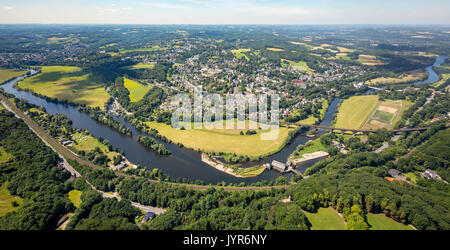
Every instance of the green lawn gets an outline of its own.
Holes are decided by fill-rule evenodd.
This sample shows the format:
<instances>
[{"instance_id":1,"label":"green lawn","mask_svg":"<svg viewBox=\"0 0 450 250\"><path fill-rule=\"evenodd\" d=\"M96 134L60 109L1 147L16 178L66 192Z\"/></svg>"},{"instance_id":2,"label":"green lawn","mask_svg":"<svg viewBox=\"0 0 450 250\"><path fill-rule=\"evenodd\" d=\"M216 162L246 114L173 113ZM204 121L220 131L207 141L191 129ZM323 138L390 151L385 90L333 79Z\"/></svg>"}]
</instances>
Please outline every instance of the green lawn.
<instances>
[{"instance_id":1,"label":"green lawn","mask_svg":"<svg viewBox=\"0 0 450 250\"><path fill-rule=\"evenodd\" d=\"M24 71L13 69L8 69L0 68L0 83L2 83L13 78L21 76L26 74L27 72L28 71Z\"/></svg>"},{"instance_id":2,"label":"green lawn","mask_svg":"<svg viewBox=\"0 0 450 250\"><path fill-rule=\"evenodd\" d=\"M103 108L104 104L109 100L109 94L106 92L104 84L97 83L92 80L92 76L88 73L82 72L80 68L68 66L43 66L41 69L41 73L26 79L18 83L20 88L25 89L29 89L39 94L60 100L65 100L74 103L84 104L93 107L98 107Z\"/></svg>"},{"instance_id":3,"label":"green lawn","mask_svg":"<svg viewBox=\"0 0 450 250\"><path fill-rule=\"evenodd\" d=\"M360 129L366 122L370 116L375 110L377 106L379 101L378 96L374 95L370 95L366 96L354 96L348 99L344 100L338 110L337 119L336 123L334 127L337 128L356 129Z\"/></svg>"},{"instance_id":4,"label":"green lawn","mask_svg":"<svg viewBox=\"0 0 450 250\"><path fill-rule=\"evenodd\" d=\"M242 130L236 129L202 129L182 130L173 128L169 125L155 122L144 122L150 127L158 130L160 134L166 137L176 143L181 143L186 147L197 150L198 149L208 152L214 152L235 153L240 155L257 156L269 155L279 151L283 147L285 146L289 130L288 128L282 127L279 128L279 134L276 140L261 140L261 133L263 132L267 133L269 131L257 130L257 135L240 135L241 131L246 132L246 129Z\"/></svg>"},{"instance_id":5,"label":"green lawn","mask_svg":"<svg viewBox=\"0 0 450 250\"><path fill-rule=\"evenodd\" d=\"M296 150L293 152L291 156L295 159L297 158L301 158L304 154L308 154L319 151L326 151L326 149L322 144L320 141L320 138L319 138L315 140L314 140L303 145L303 144L298 146Z\"/></svg>"},{"instance_id":6,"label":"green lawn","mask_svg":"<svg viewBox=\"0 0 450 250\"><path fill-rule=\"evenodd\" d=\"M8 161L12 158L12 155L5 151L3 147L0 146L0 164Z\"/></svg>"},{"instance_id":7,"label":"green lawn","mask_svg":"<svg viewBox=\"0 0 450 250\"><path fill-rule=\"evenodd\" d=\"M81 204L81 198L82 192L78 190L71 190L68 194L68 196L69 200L73 203L76 208L78 208Z\"/></svg>"},{"instance_id":8,"label":"green lawn","mask_svg":"<svg viewBox=\"0 0 450 250\"><path fill-rule=\"evenodd\" d=\"M341 217L339 215L333 208L319 208L318 212L314 213L304 212L306 216L312 225L311 230L345 230L345 226L344 219Z\"/></svg>"},{"instance_id":9,"label":"green lawn","mask_svg":"<svg viewBox=\"0 0 450 250\"><path fill-rule=\"evenodd\" d=\"M73 147L78 150L82 150L86 152L92 151L93 150L97 147L99 147L112 162L114 157L115 156L120 154L118 153L109 151L108 147L105 145L101 143L95 138L91 136L87 136L80 133L77 133L72 135L72 139L78 143L79 144L74 144Z\"/></svg>"},{"instance_id":10,"label":"green lawn","mask_svg":"<svg viewBox=\"0 0 450 250\"><path fill-rule=\"evenodd\" d=\"M7 188L8 183L6 181L0 188L0 216L2 216L10 212L16 211L19 207L13 207L11 203L15 200L19 205L22 204L23 200L22 198L13 196L10 193Z\"/></svg>"},{"instance_id":11,"label":"green lawn","mask_svg":"<svg viewBox=\"0 0 450 250\"><path fill-rule=\"evenodd\" d=\"M137 82L124 77L124 86L128 89L130 93L129 97L131 102L136 102L142 99L145 95L150 89L150 88L141 84Z\"/></svg>"},{"instance_id":12,"label":"green lawn","mask_svg":"<svg viewBox=\"0 0 450 250\"><path fill-rule=\"evenodd\" d=\"M370 229L373 230L413 230L412 226L405 225L401 223L395 221L387 217L383 214L374 214L368 213L367 216L367 221L371 227Z\"/></svg>"}]
</instances>

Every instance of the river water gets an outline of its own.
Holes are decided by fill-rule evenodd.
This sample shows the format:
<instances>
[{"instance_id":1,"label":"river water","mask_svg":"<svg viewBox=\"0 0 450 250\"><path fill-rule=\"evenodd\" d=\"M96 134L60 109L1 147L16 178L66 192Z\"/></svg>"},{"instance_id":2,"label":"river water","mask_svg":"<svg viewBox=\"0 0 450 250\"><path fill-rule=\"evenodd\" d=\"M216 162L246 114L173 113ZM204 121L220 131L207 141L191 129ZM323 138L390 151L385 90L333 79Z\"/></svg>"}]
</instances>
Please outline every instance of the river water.
<instances>
[{"instance_id":1,"label":"river water","mask_svg":"<svg viewBox=\"0 0 450 250\"><path fill-rule=\"evenodd\" d=\"M174 178L185 178L189 180L202 180L210 184L214 184L221 181L229 183L251 183L263 180L271 180L276 178L282 174L275 171L266 171L258 177L250 178L238 178L219 171L201 161L201 156L198 152L168 143L163 143L173 154L169 156L160 156L152 151L147 149L137 142L137 135L144 135L132 125L120 117L113 117L123 123L132 130L133 136L125 136L110 128L95 121L87 114L78 111L76 107L69 105L49 102L42 98L35 96L29 92L17 90L13 86L16 82L21 80L25 77L19 77L0 86L7 92L19 98L24 99L33 104L44 107L48 113L53 115L58 113L63 114L73 121L73 127L80 129L84 129L96 137L101 137L108 140L113 146L124 152L126 156L132 163L140 165L149 169L157 168ZM261 164L268 163L274 160L282 162L286 162L288 157L298 146L316 138L327 131L321 129L315 138L310 138L303 135L299 135L290 143L279 152L262 160L261 162L246 164ZM321 125L326 126L330 126L336 112L340 99L336 98L329 106ZM430 73L426 81L416 83L416 85L436 82L439 76L433 71L433 66L439 66L446 60L447 56L439 56L434 65L426 68ZM317 161L313 161L298 168L302 172L307 168L313 165Z\"/></svg>"},{"instance_id":2,"label":"river water","mask_svg":"<svg viewBox=\"0 0 450 250\"><path fill-rule=\"evenodd\" d=\"M201 156L198 152L185 148L181 148L173 144L167 143L163 143L173 154L169 156L160 156L152 151L147 149L137 142L137 135L144 135L132 125L120 117L113 117L123 123L132 130L133 137L123 135L112 129L92 119L88 114L78 111L76 107L69 105L49 102L26 91L17 90L13 86L16 82L22 80L24 77L19 77L1 86L5 91L19 98L24 99L33 104L44 107L49 114L63 114L72 120L74 128L86 130L94 136L106 139L115 147L124 152L129 161L135 164L138 164L149 169L157 168L174 178L185 178L189 180L202 180L208 183L214 184L220 181L224 181L228 183L251 183L263 180L269 180L275 179L281 174L275 171L266 171L262 174L253 178L238 178L217 170L201 161ZM303 135L298 135L294 140L278 153L264 159L260 163L260 164L277 160L282 162L286 162L288 157L296 148L300 144L302 144L314 138L309 138ZM330 104L322 125L330 125L340 99L336 99ZM302 167L302 169L311 166L313 162ZM319 135L324 133L326 131L320 131Z\"/></svg>"},{"instance_id":3,"label":"river water","mask_svg":"<svg viewBox=\"0 0 450 250\"><path fill-rule=\"evenodd\" d=\"M439 75L434 71L433 67L436 67L441 65L446 61L447 57L447 56L440 55L438 57L433 65L426 67L426 71L427 70L429 74L427 79L423 81L416 82L415 85L417 85L428 84L437 82L439 79Z\"/></svg>"}]
</instances>

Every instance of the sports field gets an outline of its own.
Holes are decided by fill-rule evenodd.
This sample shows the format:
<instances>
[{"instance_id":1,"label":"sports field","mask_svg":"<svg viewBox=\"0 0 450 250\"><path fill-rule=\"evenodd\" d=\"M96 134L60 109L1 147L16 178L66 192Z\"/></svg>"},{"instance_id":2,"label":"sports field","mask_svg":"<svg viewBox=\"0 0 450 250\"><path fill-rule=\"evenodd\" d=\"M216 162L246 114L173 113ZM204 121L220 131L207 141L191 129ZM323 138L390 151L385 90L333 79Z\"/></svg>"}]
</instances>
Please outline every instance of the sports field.
<instances>
[{"instance_id":1,"label":"sports field","mask_svg":"<svg viewBox=\"0 0 450 250\"><path fill-rule=\"evenodd\" d=\"M354 96L348 99L344 100L338 110L336 125L333 127L338 128L355 129L359 129L363 127L366 122L373 113L377 106L379 101L378 96L374 95L369 95L365 96Z\"/></svg>"},{"instance_id":2,"label":"sports field","mask_svg":"<svg viewBox=\"0 0 450 250\"><path fill-rule=\"evenodd\" d=\"M18 83L20 88L25 89L29 89L36 93L60 100L65 100L74 103L84 104L88 106L102 108L109 98L109 94L106 92L104 84L94 82L90 74L82 72L80 68L68 66L43 66L41 68L42 72Z\"/></svg>"},{"instance_id":3,"label":"sports field","mask_svg":"<svg viewBox=\"0 0 450 250\"><path fill-rule=\"evenodd\" d=\"M386 100L382 102L379 102L377 107L375 111L371 116L367 122L363 127L365 129L371 129L375 130L381 128L392 129L401 117L404 111L408 109L412 104L411 102L404 100Z\"/></svg>"},{"instance_id":4,"label":"sports field","mask_svg":"<svg viewBox=\"0 0 450 250\"><path fill-rule=\"evenodd\" d=\"M182 130L173 128L169 125L155 122L144 122L150 127L158 130L160 134L166 137L176 143L181 143L186 147L197 150L198 149L208 152L216 152L233 153L252 157L272 154L278 151L285 146L289 129L280 126L278 138L275 140L261 140L261 133L266 131L256 129L257 134L253 135L240 135L241 130L244 134L247 130L242 130L234 129L230 130L222 129L216 129Z\"/></svg>"},{"instance_id":5,"label":"sports field","mask_svg":"<svg viewBox=\"0 0 450 250\"><path fill-rule=\"evenodd\" d=\"M129 97L131 102L136 102L142 99L145 95L150 89L150 88L141 84L137 82L124 77L124 87L128 89L130 93Z\"/></svg>"},{"instance_id":6,"label":"sports field","mask_svg":"<svg viewBox=\"0 0 450 250\"><path fill-rule=\"evenodd\" d=\"M8 182L4 182L0 187L0 216L2 216L10 212L16 211L19 207L19 206L15 207L11 204L14 200L18 205L22 204L23 200L22 198L14 196L11 195L7 188Z\"/></svg>"},{"instance_id":7,"label":"sports field","mask_svg":"<svg viewBox=\"0 0 450 250\"><path fill-rule=\"evenodd\" d=\"M0 68L0 84L4 82L13 78L18 77L27 73L27 71L23 71L14 69L8 69Z\"/></svg>"},{"instance_id":8,"label":"sports field","mask_svg":"<svg viewBox=\"0 0 450 250\"><path fill-rule=\"evenodd\" d=\"M370 230L413 230L412 226L405 225L401 223L395 221L387 217L383 214L376 214L368 213L367 216L367 221L370 226Z\"/></svg>"},{"instance_id":9,"label":"sports field","mask_svg":"<svg viewBox=\"0 0 450 250\"><path fill-rule=\"evenodd\" d=\"M339 215L333 208L319 208L318 212L314 213L304 212L306 216L312 225L311 230L345 230L345 226L344 219L341 217Z\"/></svg>"}]
</instances>

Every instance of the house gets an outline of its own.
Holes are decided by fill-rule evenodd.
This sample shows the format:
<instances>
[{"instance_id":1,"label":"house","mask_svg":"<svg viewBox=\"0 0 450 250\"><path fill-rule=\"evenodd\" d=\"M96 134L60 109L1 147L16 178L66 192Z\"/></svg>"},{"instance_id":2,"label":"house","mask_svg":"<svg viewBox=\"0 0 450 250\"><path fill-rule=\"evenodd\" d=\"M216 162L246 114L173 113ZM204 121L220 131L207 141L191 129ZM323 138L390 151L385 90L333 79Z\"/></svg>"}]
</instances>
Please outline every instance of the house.
<instances>
[{"instance_id":1,"label":"house","mask_svg":"<svg viewBox=\"0 0 450 250\"><path fill-rule=\"evenodd\" d=\"M155 217L155 214L152 212L147 212L145 215L144 221L147 222L151 220Z\"/></svg>"},{"instance_id":2,"label":"house","mask_svg":"<svg viewBox=\"0 0 450 250\"><path fill-rule=\"evenodd\" d=\"M116 170L120 170L127 167L129 165L125 162L123 161L121 162L117 165L115 167Z\"/></svg>"},{"instance_id":3,"label":"house","mask_svg":"<svg viewBox=\"0 0 450 250\"><path fill-rule=\"evenodd\" d=\"M388 174L394 178L398 177L401 173L401 172L395 169L390 169L388 172Z\"/></svg>"},{"instance_id":4,"label":"house","mask_svg":"<svg viewBox=\"0 0 450 250\"><path fill-rule=\"evenodd\" d=\"M280 172L282 172L286 171L287 168L286 165L280 162L274 160L271 164L273 168L274 169Z\"/></svg>"},{"instance_id":5,"label":"house","mask_svg":"<svg viewBox=\"0 0 450 250\"><path fill-rule=\"evenodd\" d=\"M72 142L68 140L60 142L63 144L61 145L67 146L71 146L72 144Z\"/></svg>"},{"instance_id":6,"label":"house","mask_svg":"<svg viewBox=\"0 0 450 250\"><path fill-rule=\"evenodd\" d=\"M423 174L422 172L422 177L428 179L432 179L441 180L441 177L434 171L430 169L427 169Z\"/></svg>"}]
</instances>

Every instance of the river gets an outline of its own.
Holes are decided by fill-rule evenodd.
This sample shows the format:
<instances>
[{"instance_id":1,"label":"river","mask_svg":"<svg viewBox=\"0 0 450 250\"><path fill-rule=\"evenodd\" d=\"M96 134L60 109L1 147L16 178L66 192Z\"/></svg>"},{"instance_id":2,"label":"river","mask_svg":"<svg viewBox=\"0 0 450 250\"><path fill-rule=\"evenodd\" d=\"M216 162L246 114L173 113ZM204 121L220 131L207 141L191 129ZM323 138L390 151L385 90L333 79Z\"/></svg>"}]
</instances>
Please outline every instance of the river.
<instances>
[{"instance_id":1,"label":"river","mask_svg":"<svg viewBox=\"0 0 450 250\"><path fill-rule=\"evenodd\" d=\"M163 143L173 154L169 156L160 156L154 152L146 148L137 142L137 136L145 134L136 129L134 126L120 117L113 117L123 123L132 130L133 136L128 136L122 135L116 131L92 119L88 114L78 111L77 108L71 105L49 102L28 92L15 89L13 85L25 77L20 77L1 85L6 92L31 103L45 108L47 113L52 114L63 114L72 120L74 128L86 130L94 136L106 139L115 147L124 152L129 161L150 169L158 168L173 178L185 178L189 180L202 180L209 184L216 184L217 182L224 181L228 183L252 183L264 180L273 180L282 174L275 171L266 171L262 174L253 178L238 178L217 170L201 161L201 155L196 151L185 148L181 148L173 144L167 143ZM315 138L309 138L303 135L298 135L295 139L282 150L275 154L262 160L261 164L275 160L286 162L289 155L295 150L297 146ZM323 121L321 125L330 125L339 102L338 98L330 104ZM303 170L315 163L313 162L302 167ZM320 131L319 135L323 134L326 131Z\"/></svg>"},{"instance_id":2,"label":"river","mask_svg":"<svg viewBox=\"0 0 450 250\"><path fill-rule=\"evenodd\" d=\"M429 74L427 79L423 81L416 82L415 85L417 85L428 84L437 82L439 79L439 75L434 71L433 67L436 67L441 65L446 61L447 57L448 56L439 55L441 56L438 56L434 64L430 66L426 67L426 71L427 70Z\"/></svg>"}]
</instances>

